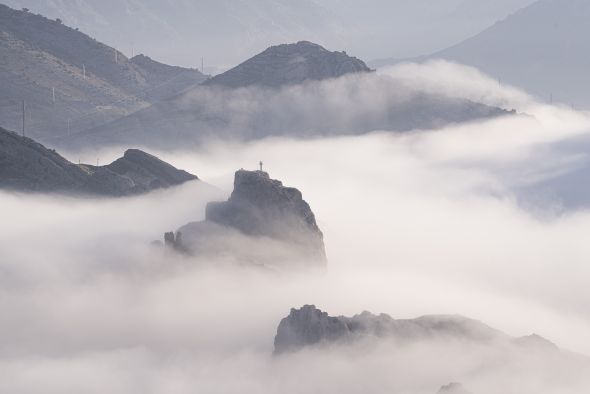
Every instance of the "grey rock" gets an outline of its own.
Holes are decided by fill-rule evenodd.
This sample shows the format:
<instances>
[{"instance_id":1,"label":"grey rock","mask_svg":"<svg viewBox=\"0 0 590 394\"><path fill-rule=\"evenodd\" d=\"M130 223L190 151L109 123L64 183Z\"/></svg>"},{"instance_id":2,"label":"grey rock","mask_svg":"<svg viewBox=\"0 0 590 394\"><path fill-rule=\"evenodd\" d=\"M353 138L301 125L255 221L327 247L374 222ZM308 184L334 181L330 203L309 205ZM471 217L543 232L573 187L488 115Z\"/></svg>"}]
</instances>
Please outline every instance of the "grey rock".
<instances>
[{"instance_id":1,"label":"grey rock","mask_svg":"<svg viewBox=\"0 0 590 394\"><path fill-rule=\"evenodd\" d=\"M182 253L186 253L187 251L184 245L182 234L179 230L176 234L173 232L166 232L164 235L164 245L167 249Z\"/></svg>"},{"instance_id":2,"label":"grey rock","mask_svg":"<svg viewBox=\"0 0 590 394\"><path fill-rule=\"evenodd\" d=\"M360 59L348 56L345 52L331 52L319 45L306 41L302 41L294 44L284 44L271 47L232 69L211 79L204 84L209 85L217 85L232 88L244 87L254 85L277 87L292 84L299 84L309 80L322 80L339 77L351 73L371 72L370 68Z\"/></svg>"},{"instance_id":3,"label":"grey rock","mask_svg":"<svg viewBox=\"0 0 590 394\"><path fill-rule=\"evenodd\" d=\"M178 185L199 178L182 170L179 170L151 155L135 149L128 150L123 157L106 166L96 166L71 163L53 150L47 148L31 139L0 128L0 188L28 192L48 192L110 196L122 196L140 194L153 190Z\"/></svg>"},{"instance_id":4,"label":"grey rock","mask_svg":"<svg viewBox=\"0 0 590 394\"><path fill-rule=\"evenodd\" d=\"M499 340L510 340L508 336L478 321L455 315L439 315L425 316L414 319L394 319L390 316L385 314L376 315L366 312L350 317L339 316L333 317L311 305L307 305L299 309L292 309L289 315L280 321L274 343L275 353L279 354L299 350L307 346L326 345L337 343L349 343L356 340L372 338L388 338L404 342L429 339L453 339L483 343Z\"/></svg>"},{"instance_id":5,"label":"grey rock","mask_svg":"<svg viewBox=\"0 0 590 394\"><path fill-rule=\"evenodd\" d=\"M322 233L317 224L313 212L298 189L283 186L280 181L271 179L267 172L239 170L235 174L234 189L228 201L209 203L206 208L206 216L204 221L187 224L180 229L184 236L182 246L193 254L202 255L218 255L222 254L233 255L239 260L265 265L288 260L298 260L307 262L313 265L323 265L327 262Z\"/></svg>"}]
</instances>

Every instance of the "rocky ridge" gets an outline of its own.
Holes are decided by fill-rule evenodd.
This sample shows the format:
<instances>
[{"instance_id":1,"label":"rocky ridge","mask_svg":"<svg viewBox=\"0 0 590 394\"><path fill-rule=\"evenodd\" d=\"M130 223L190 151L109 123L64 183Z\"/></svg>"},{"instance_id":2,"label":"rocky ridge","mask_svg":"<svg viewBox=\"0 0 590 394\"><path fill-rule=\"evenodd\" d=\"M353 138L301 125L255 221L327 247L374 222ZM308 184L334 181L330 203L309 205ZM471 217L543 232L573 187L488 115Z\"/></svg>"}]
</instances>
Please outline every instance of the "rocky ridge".
<instances>
[{"instance_id":1,"label":"rocky ridge","mask_svg":"<svg viewBox=\"0 0 590 394\"><path fill-rule=\"evenodd\" d=\"M176 168L152 155L136 149L127 150L123 157L108 165L100 166L72 163L51 149L47 148L31 139L0 128L0 188L14 191L81 194L111 196L124 196L145 193L151 190L179 185L185 182L199 179L186 171L176 169Z\"/></svg>"},{"instance_id":2,"label":"rocky ridge","mask_svg":"<svg viewBox=\"0 0 590 394\"><path fill-rule=\"evenodd\" d=\"M234 189L228 201L209 203L206 208L205 221L186 224L175 233L166 234L166 244L182 251L197 255L219 256L226 255L241 261L247 261L257 264L273 266L285 261L298 261L308 265L323 265L327 262L322 233L317 224L313 213L308 203L304 200L300 191L294 188L284 186L280 181L271 179L268 173L261 171L247 171L242 169L235 173Z\"/></svg>"},{"instance_id":3,"label":"rocky ridge","mask_svg":"<svg viewBox=\"0 0 590 394\"><path fill-rule=\"evenodd\" d=\"M455 315L437 315L425 316L414 319L395 319L386 314L375 315L369 312L364 312L353 317L331 316L312 305L306 305L299 309L292 309L289 315L280 321L274 342L275 354L297 351L309 346L319 346L340 343L350 343L357 340L373 338L387 338L402 342L408 342L431 339L458 340L479 343L490 343L496 341L513 344L518 342L519 338L513 338L478 321Z\"/></svg>"}]
</instances>

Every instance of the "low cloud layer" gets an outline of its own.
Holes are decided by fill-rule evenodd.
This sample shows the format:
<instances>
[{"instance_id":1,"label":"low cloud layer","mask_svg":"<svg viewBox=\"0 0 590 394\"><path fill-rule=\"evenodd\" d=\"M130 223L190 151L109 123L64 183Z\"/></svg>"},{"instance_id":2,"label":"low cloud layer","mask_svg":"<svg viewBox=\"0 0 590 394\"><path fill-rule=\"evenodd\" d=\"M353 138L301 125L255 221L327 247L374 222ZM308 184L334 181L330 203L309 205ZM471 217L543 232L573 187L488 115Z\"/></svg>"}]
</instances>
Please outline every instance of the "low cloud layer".
<instances>
[{"instance_id":1,"label":"low cloud layer","mask_svg":"<svg viewBox=\"0 0 590 394\"><path fill-rule=\"evenodd\" d=\"M589 136L590 120L586 114L540 104L520 92L499 87L485 77L454 70L458 85L428 84L435 90L458 89L468 98L489 91L489 103L502 101L520 111L521 116L400 135L376 132L366 136L308 140L272 139L245 144L211 144L194 151L155 152L166 160L221 188L219 195L194 183L145 196L116 200L77 200L52 196L0 194L0 205L5 213L0 232L0 392L18 393L239 393L247 392L270 393L435 393L441 385L460 379L474 394L513 393L587 393L590 386L587 361L532 354L525 356L490 348L428 342L399 350L390 344L323 351L310 350L277 359L270 355L278 321L292 308L311 303L333 314L351 315L366 310L402 318L431 314L458 313L483 321L514 336L537 333L574 352L590 354L587 337L590 327L588 276L590 214L583 207L569 208L560 200L569 190L552 189L554 195L536 195L532 185L561 177L585 162L586 153L567 144ZM315 213L325 238L330 267L325 273L293 272L274 273L222 265L217 262L178 258L148 245L151 241L188 222L202 219L206 201L229 194L234 170L254 167L262 159L271 176L300 189ZM102 152L104 158L121 152Z\"/></svg>"}]
</instances>

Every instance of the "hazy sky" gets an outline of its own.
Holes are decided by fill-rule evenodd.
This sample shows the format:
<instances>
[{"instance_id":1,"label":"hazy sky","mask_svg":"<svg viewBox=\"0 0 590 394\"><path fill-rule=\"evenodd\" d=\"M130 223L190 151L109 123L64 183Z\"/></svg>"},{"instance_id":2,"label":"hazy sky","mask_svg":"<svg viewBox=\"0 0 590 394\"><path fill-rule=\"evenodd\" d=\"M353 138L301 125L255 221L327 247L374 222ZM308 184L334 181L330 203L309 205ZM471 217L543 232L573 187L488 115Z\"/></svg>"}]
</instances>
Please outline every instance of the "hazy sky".
<instances>
[{"instance_id":1,"label":"hazy sky","mask_svg":"<svg viewBox=\"0 0 590 394\"><path fill-rule=\"evenodd\" d=\"M375 59L394 57L403 58L430 53L454 44L479 32L523 6L530 4L534 0L388 0L253 0L245 1L223 0L204 0L184 1L160 0L3 0L7 4L16 8L26 7L52 18L59 17L67 24L111 45L129 55L142 52L164 62L187 66L200 67L202 56L212 73L235 65L273 44L309 40L325 45L334 50L345 50L368 61Z\"/></svg>"}]
</instances>

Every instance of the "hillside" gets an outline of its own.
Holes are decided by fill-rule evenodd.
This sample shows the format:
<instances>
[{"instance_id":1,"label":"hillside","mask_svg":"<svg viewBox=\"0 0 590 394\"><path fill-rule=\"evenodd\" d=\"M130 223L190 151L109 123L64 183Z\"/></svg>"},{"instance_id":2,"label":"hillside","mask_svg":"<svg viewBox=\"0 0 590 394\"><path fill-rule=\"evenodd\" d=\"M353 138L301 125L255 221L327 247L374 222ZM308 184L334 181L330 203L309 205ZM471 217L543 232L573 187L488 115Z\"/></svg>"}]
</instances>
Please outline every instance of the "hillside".
<instances>
[{"instance_id":1,"label":"hillside","mask_svg":"<svg viewBox=\"0 0 590 394\"><path fill-rule=\"evenodd\" d=\"M65 26L61 22L23 11L17 11L0 4L0 82L3 88L0 92L0 112L1 126L13 129L20 129L22 120L22 100L26 101L28 134L42 140L68 133L68 118L70 132L78 131L107 122L142 108L165 97L176 94L186 87L200 82L206 78L196 70L177 68L161 65L157 67L149 62L140 60L131 61L121 53L72 28Z\"/></svg>"},{"instance_id":2,"label":"hillside","mask_svg":"<svg viewBox=\"0 0 590 394\"><path fill-rule=\"evenodd\" d=\"M225 73L176 97L159 102L145 109L102 126L56 141L59 145L72 149L135 144L139 141L147 147L171 149L195 145L211 139L230 140L251 140L274 136L284 136L293 138L342 135L357 135L378 130L396 132L439 127L452 123L504 115L510 112L466 100L423 92L401 84L391 78L370 72L363 62L339 52L331 52L315 44L305 42L271 48Z\"/></svg>"},{"instance_id":3,"label":"hillside","mask_svg":"<svg viewBox=\"0 0 590 394\"><path fill-rule=\"evenodd\" d=\"M420 61L435 58L440 58L473 66L497 78L502 82L515 85L548 101L552 100L585 108L590 108L590 97L587 84L582 82L588 80L587 71L590 67L590 42L587 38L590 34L590 25L587 21L590 17L590 2L583 0L541 0L517 12L475 36L447 49L422 58L414 59Z\"/></svg>"},{"instance_id":4,"label":"hillside","mask_svg":"<svg viewBox=\"0 0 590 394\"><path fill-rule=\"evenodd\" d=\"M276 87L292 84L297 84L312 80L323 80L340 77L347 74L367 72L371 71L362 60L349 56L344 52L332 52L314 43L303 41L294 44L285 44L271 47L230 70L207 81L206 85L217 85L232 88L236 88L254 85Z\"/></svg>"},{"instance_id":5,"label":"hillside","mask_svg":"<svg viewBox=\"0 0 590 394\"><path fill-rule=\"evenodd\" d=\"M111 196L122 196L140 194L151 190L179 185L185 182L199 178L184 171L179 170L151 155L138 150L127 150L123 157L106 166L97 166L71 163L53 150L48 149L31 139L0 128L0 189L29 192L43 192Z\"/></svg>"}]
</instances>

